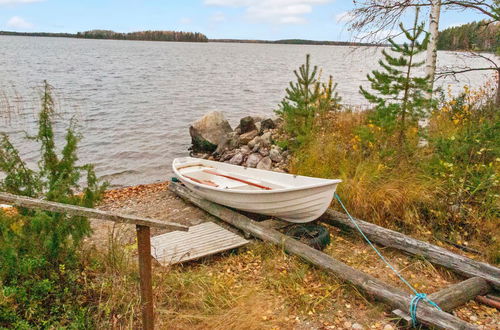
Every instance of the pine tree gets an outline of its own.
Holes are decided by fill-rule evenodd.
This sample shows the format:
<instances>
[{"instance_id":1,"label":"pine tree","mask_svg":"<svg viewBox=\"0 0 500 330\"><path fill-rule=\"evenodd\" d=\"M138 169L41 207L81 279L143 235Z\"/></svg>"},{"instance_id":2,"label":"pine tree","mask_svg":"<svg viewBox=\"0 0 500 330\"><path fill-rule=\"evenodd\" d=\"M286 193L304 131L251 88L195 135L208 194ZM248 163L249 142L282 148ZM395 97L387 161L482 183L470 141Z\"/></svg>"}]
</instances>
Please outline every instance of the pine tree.
<instances>
[{"instance_id":1,"label":"pine tree","mask_svg":"<svg viewBox=\"0 0 500 330\"><path fill-rule=\"evenodd\" d=\"M382 52L384 59L379 61L383 71L374 70L367 77L371 84L371 89L378 93L372 93L360 86L360 92L369 102L376 105L374 115L372 119L389 133L397 131L398 135L399 146L405 145L406 137L406 129L412 125L417 126L418 119L422 118L428 110L431 102L426 98L426 94L431 92L430 82L428 78L415 75L415 69L424 65L426 61L417 61L416 56L426 50L429 40L429 34L424 31L424 23L418 24L418 8L412 29L405 29L402 22L399 26L407 41L400 45L396 43L393 39L389 39L391 54L384 49Z\"/></svg>"},{"instance_id":2,"label":"pine tree","mask_svg":"<svg viewBox=\"0 0 500 330\"><path fill-rule=\"evenodd\" d=\"M299 70L293 70L298 81L289 83L289 87L286 90L286 95L280 104L279 109L274 111L285 120L285 130L296 140L299 145L304 142L311 132L314 124L314 119L317 114L338 108L341 99L335 90L337 85L334 83L331 75L327 83L322 83L320 80L317 66L310 67L310 55L306 54L306 63L300 66Z\"/></svg>"}]
</instances>

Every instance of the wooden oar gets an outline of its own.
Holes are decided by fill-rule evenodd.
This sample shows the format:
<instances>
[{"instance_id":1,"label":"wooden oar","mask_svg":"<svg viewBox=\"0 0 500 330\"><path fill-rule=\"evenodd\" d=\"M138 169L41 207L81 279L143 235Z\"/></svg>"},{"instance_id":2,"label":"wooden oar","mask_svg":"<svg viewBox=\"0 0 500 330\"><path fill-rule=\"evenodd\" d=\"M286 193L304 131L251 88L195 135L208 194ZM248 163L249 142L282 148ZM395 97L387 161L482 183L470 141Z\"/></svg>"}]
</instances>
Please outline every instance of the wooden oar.
<instances>
[{"instance_id":1,"label":"wooden oar","mask_svg":"<svg viewBox=\"0 0 500 330\"><path fill-rule=\"evenodd\" d=\"M182 175L185 177L189 179L198 183L203 184L214 187L218 187L218 185L211 181L207 180L202 180L192 177L186 175Z\"/></svg>"},{"instance_id":2,"label":"wooden oar","mask_svg":"<svg viewBox=\"0 0 500 330\"><path fill-rule=\"evenodd\" d=\"M272 188L258 184L238 178L227 175L222 174L211 170L206 169L202 171L209 174L210 174L219 176L227 178L232 180L237 181L244 183L248 185L254 186L263 189L268 190L272 190Z\"/></svg>"}]
</instances>

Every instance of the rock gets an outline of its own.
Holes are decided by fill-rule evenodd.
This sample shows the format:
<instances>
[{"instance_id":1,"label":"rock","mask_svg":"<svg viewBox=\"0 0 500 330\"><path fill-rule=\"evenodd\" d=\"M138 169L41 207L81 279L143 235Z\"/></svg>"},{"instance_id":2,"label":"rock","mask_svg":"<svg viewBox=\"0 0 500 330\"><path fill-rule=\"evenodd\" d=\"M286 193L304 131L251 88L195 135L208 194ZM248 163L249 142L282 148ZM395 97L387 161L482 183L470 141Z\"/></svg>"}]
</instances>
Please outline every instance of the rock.
<instances>
[{"instance_id":1,"label":"rock","mask_svg":"<svg viewBox=\"0 0 500 330\"><path fill-rule=\"evenodd\" d=\"M240 148L240 152L244 154L245 155L247 155L251 153L251 149L246 145L244 145Z\"/></svg>"},{"instance_id":2,"label":"rock","mask_svg":"<svg viewBox=\"0 0 500 330\"><path fill-rule=\"evenodd\" d=\"M255 123L260 122L263 120L263 117L259 116L252 116L252 119L253 117Z\"/></svg>"},{"instance_id":3,"label":"rock","mask_svg":"<svg viewBox=\"0 0 500 330\"><path fill-rule=\"evenodd\" d=\"M214 111L207 114L200 119L194 122L189 128L190 135L192 140L192 149L194 152L198 152L202 151L211 152L215 151L218 145L227 134L232 131L231 127L221 112Z\"/></svg>"},{"instance_id":4,"label":"rock","mask_svg":"<svg viewBox=\"0 0 500 330\"><path fill-rule=\"evenodd\" d=\"M357 323L353 323L355 324L352 324L351 328L354 329L360 330L364 328L363 326Z\"/></svg>"},{"instance_id":5,"label":"rock","mask_svg":"<svg viewBox=\"0 0 500 330\"><path fill-rule=\"evenodd\" d=\"M263 157L259 162L256 167L257 169L270 170L272 169L272 162L270 158L268 157Z\"/></svg>"},{"instance_id":6,"label":"rock","mask_svg":"<svg viewBox=\"0 0 500 330\"><path fill-rule=\"evenodd\" d=\"M388 324L386 324L383 328L383 330L393 330L395 329L392 325Z\"/></svg>"},{"instance_id":7,"label":"rock","mask_svg":"<svg viewBox=\"0 0 500 330\"><path fill-rule=\"evenodd\" d=\"M253 148L255 145L260 143L261 141L261 140L260 136L256 136L255 138L251 140L248 144L248 147L253 149Z\"/></svg>"},{"instance_id":8,"label":"rock","mask_svg":"<svg viewBox=\"0 0 500 330\"><path fill-rule=\"evenodd\" d=\"M276 126L273 120L269 118L268 119L262 120L261 123L261 131L272 129L276 127Z\"/></svg>"},{"instance_id":9,"label":"rock","mask_svg":"<svg viewBox=\"0 0 500 330\"><path fill-rule=\"evenodd\" d=\"M226 150L230 149L229 146L230 140L227 134L224 136L223 136L217 147L213 153L214 156L222 155Z\"/></svg>"},{"instance_id":10,"label":"rock","mask_svg":"<svg viewBox=\"0 0 500 330\"><path fill-rule=\"evenodd\" d=\"M254 152L259 152L259 151L261 147L261 143L258 143L253 147L252 152L256 153Z\"/></svg>"},{"instance_id":11,"label":"rock","mask_svg":"<svg viewBox=\"0 0 500 330\"><path fill-rule=\"evenodd\" d=\"M249 155L246 162L246 166L250 167L255 168L260 161L261 161L262 157L260 154L256 153L253 153Z\"/></svg>"},{"instance_id":12,"label":"rock","mask_svg":"<svg viewBox=\"0 0 500 330\"><path fill-rule=\"evenodd\" d=\"M280 163L283 159L280 153L277 149L273 148L272 148L269 153L269 156L272 161L278 163Z\"/></svg>"},{"instance_id":13,"label":"rock","mask_svg":"<svg viewBox=\"0 0 500 330\"><path fill-rule=\"evenodd\" d=\"M266 148L260 148L259 153L264 157L269 156L269 150Z\"/></svg>"},{"instance_id":14,"label":"rock","mask_svg":"<svg viewBox=\"0 0 500 330\"><path fill-rule=\"evenodd\" d=\"M256 130L255 130L239 135L239 145L243 145L247 144L252 140L258 135L258 131Z\"/></svg>"},{"instance_id":15,"label":"rock","mask_svg":"<svg viewBox=\"0 0 500 330\"><path fill-rule=\"evenodd\" d=\"M260 132L262 132L261 127L261 122L259 121L260 122L255 122L256 129Z\"/></svg>"},{"instance_id":16,"label":"rock","mask_svg":"<svg viewBox=\"0 0 500 330\"><path fill-rule=\"evenodd\" d=\"M260 136L262 143L263 146L267 146L271 145L271 132L266 132L268 133L264 133L261 137Z\"/></svg>"},{"instance_id":17,"label":"rock","mask_svg":"<svg viewBox=\"0 0 500 330\"><path fill-rule=\"evenodd\" d=\"M236 151L234 150L227 150L221 155L220 160L220 161L224 161L223 162L231 159L236 153Z\"/></svg>"},{"instance_id":18,"label":"rock","mask_svg":"<svg viewBox=\"0 0 500 330\"><path fill-rule=\"evenodd\" d=\"M240 152L236 154L230 159L229 163L235 165L240 165L243 161L244 155Z\"/></svg>"},{"instance_id":19,"label":"rock","mask_svg":"<svg viewBox=\"0 0 500 330\"><path fill-rule=\"evenodd\" d=\"M241 131L241 134L245 134L246 133L257 129L255 123L254 118L250 116L248 116L241 119L239 127Z\"/></svg>"}]
</instances>

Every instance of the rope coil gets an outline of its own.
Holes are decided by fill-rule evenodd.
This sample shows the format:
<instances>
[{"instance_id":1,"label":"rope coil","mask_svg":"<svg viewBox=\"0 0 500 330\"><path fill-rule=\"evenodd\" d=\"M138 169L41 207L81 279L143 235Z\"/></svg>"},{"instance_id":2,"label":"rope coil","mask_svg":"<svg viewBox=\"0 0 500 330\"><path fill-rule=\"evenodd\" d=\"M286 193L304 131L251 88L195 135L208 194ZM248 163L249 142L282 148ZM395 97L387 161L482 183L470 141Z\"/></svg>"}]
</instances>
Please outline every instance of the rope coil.
<instances>
[{"instance_id":1,"label":"rope coil","mask_svg":"<svg viewBox=\"0 0 500 330\"><path fill-rule=\"evenodd\" d=\"M412 325L415 326L418 324L417 313L418 303L422 300L441 311L441 309L436 303L429 299L425 293L420 293L398 272L386 259L381 253L374 245L364 233L358 224L350 214L344 205L339 195L335 192L335 196L342 208L356 228L360 233L365 240L372 248L382 260L399 278L414 294L414 295L410 303L409 311L412 321Z\"/></svg>"}]
</instances>

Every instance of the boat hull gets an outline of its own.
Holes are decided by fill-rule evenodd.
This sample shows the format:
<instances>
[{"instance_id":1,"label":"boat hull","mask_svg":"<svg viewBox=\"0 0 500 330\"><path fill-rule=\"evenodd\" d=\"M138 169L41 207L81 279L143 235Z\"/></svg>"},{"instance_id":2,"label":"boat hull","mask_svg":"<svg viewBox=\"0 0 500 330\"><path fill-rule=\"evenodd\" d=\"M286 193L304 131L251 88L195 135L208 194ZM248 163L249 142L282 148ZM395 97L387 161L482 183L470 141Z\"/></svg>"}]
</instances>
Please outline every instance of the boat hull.
<instances>
[{"instance_id":1,"label":"boat hull","mask_svg":"<svg viewBox=\"0 0 500 330\"><path fill-rule=\"evenodd\" d=\"M216 203L244 211L276 217L288 221L298 223L304 223L312 221L321 216L329 206L334 196L335 190L340 180L330 180L306 177L242 167L238 166L192 158L184 158L182 164L191 161L216 168L221 168L232 173L243 173L250 176L263 176L269 180L277 182L286 182L301 181L296 187L292 184L282 189L275 189L263 191L252 191L225 189L221 189L204 185L193 181L181 174L178 169L180 163L175 159L173 165L173 169L180 181L188 188L200 196Z\"/></svg>"}]
</instances>

